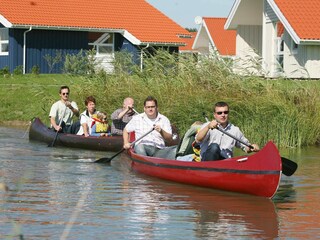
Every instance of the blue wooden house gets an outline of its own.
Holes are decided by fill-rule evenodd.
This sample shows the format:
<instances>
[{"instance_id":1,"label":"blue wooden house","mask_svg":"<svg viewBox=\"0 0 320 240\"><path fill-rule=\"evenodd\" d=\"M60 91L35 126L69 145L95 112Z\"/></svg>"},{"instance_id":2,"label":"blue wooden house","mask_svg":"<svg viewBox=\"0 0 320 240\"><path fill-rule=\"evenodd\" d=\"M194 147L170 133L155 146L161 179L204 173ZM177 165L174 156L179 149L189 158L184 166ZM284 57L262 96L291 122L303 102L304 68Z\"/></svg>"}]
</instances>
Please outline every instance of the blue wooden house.
<instances>
[{"instance_id":1,"label":"blue wooden house","mask_svg":"<svg viewBox=\"0 0 320 240\"><path fill-rule=\"evenodd\" d=\"M39 67L41 73L61 73L63 62L58 63L54 68L50 68L46 57L53 59L59 53L63 55L77 54L82 50L95 49L95 57L106 71L112 71L112 65L115 51L125 51L132 53L137 63L142 65L143 60L141 52L153 48L163 47L172 52L178 52L180 46L185 45L184 37L190 35L187 31L144 0L97 0L93 1L81 0L2 0L0 6L0 69L8 67L11 72L18 67L23 67L24 73L29 73L33 66Z\"/></svg>"}]
</instances>

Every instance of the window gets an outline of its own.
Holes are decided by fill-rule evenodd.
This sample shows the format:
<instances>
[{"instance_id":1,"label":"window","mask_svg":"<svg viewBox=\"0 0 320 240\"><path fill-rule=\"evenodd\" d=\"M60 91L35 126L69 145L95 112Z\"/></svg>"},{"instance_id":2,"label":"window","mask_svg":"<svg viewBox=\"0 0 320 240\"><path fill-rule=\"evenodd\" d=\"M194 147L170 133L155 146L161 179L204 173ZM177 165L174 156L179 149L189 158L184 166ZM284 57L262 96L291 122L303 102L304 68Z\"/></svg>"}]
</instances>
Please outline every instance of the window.
<instances>
[{"instance_id":1,"label":"window","mask_svg":"<svg viewBox=\"0 0 320 240\"><path fill-rule=\"evenodd\" d=\"M9 32L7 28L0 28L0 55L8 55L9 47Z\"/></svg>"},{"instance_id":2,"label":"window","mask_svg":"<svg viewBox=\"0 0 320 240\"><path fill-rule=\"evenodd\" d=\"M276 44L276 51L275 55L276 57L276 61L278 65L277 68L278 72L281 69L283 69L283 62L284 46L284 42L283 35L280 35L282 36L276 38L275 40Z\"/></svg>"},{"instance_id":3,"label":"window","mask_svg":"<svg viewBox=\"0 0 320 240\"><path fill-rule=\"evenodd\" d=\"M98 37L98 39L91 43L89 43L89 45L93 45L97 55L100 55L113 54L114 50L114 34L110 33L105 33Z\"/></svg>"}]
</instances>

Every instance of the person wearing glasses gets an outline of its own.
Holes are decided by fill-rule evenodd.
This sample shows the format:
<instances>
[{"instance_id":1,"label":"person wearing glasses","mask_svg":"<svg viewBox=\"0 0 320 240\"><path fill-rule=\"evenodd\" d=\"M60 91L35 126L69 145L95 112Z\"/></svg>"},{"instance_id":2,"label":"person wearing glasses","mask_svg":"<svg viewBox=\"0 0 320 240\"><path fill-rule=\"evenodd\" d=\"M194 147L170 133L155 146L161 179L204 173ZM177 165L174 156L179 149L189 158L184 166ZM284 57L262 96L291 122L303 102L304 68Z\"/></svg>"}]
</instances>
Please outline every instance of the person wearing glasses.
<instances>
[{"instance_id":1,"label":"person wearing glasses","mask_svg":"<svg viewBox=\"0 0 320 240\"><path fill-rule=\"evenodd\" d=\"M134 104L134 100L130 97L128 97L124 99L122 108L120 108L114 111L111 115L112 124L111 125L111 134L114 135L121 135L123 134L123 130L128 122L130 121L135 113L133 110Z\"/></svg>"},{"instance_id":2,"label":"person wearing glasses","mask_svg":"<svg viewBox=\"0 0 320 240\"><path fill-rule=\"evenodd\" d=\"M200 144L200 151L201 161L221 160L233 157L233 151L234 147L240 148L246 152L255 152L259 151L259 146L256 144L252 144L253 150L223 133L216 128L219 127L225 131L236 137L246 143L250 144L248 140L240 130L240 129L229 122L229 105L225 102L217 102L214 106L214 112L213 114L214 118L211 122L205 123L197 134L195 138L197 143Z\"/></svg>"},{"instance_id":3,"label":"person wearing glasses","mask_svg":"<svg viewBox=\"0 0 320 240\"><path fill-rule=\"evenodd\" d=\"M60 99L60 100L54 103L51 107L49 115L51 126L55 131L58 131L66 133L70 133L74 134L79 130L80 124L78 121L74 123L73 122L73 116L79 117L79 110L77 104L73 101L69 99L70 91L69 87L67 86L61 86L59 91ZM61 123L60 125L60 121L62 121Z\"/></svg>"},{"instance_id":4,"label":"person wearing glasses","mask_svg":"<svg viewBox=\"0 0 320 240\"><path fill-rule=\"evenodd\" d=\"M132 146L129 141L129 133L134 132L136 140L153 128L155 129L150 133L144 137L134 145L134 149L136 153L141 155L157 157L171 159L175 159L176 150L176 146L166 147L166 142L172 141L172 131L171 124L168 118L158 112L158 104L156 99L152 96L148 96L144 102L144 113L134 115L130 122L126 126L123 131L124 149L128 149Z\"/></svg>"}]
</instances>

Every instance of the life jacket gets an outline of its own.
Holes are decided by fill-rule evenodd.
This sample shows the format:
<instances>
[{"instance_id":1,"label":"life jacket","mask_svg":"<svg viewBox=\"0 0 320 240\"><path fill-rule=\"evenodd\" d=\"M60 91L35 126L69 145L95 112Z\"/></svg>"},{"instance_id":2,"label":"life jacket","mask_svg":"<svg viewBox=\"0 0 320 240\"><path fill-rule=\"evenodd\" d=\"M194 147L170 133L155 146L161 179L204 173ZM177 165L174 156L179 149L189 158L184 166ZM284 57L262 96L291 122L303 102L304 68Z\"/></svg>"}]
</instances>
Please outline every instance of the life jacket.
<instances>
[{"instance_id":1,"label":"life jacket","mask_svg":"<svg viewBox=\"0 0 320 240\"><path fill-rule=\"evenodd\" d=\"M200 146L195 140L192 144L193 154L193 161L200 162L201 162L201 154L200 156L201 150Z\"/></svg>"},{"instance_id":2,"label":"life jacket","mask_svg":"<svg viewBox=\"0 0 320 240\"><path fill-rule=\"evenodd\" d=\"M108 123L104 123L104 122L97 118L95 117L97 116L92 116L93 121L92 122L91 128L94 126L92 125L96 125L96 131L94 132L99 133L107 133L108 131L109 126Z\"/></svg>"}]
</instances>

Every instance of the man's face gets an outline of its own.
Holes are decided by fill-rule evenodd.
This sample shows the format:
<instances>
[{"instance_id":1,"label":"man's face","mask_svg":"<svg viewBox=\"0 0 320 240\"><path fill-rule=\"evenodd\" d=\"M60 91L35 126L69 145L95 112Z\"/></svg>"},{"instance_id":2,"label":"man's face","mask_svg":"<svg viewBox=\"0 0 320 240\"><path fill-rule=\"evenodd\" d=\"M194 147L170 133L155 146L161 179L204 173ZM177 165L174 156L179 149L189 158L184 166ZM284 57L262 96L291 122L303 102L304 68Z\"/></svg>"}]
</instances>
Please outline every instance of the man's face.
<instances>
[{"instance_id":1,"label":"man's face","mask_svg":"<svg viewBox=\"0 0 320 240\"><path fill-rule=\"evenodd\" d=\"M134 108L134 100L132 99L128 99L124 104L124 108L130 107L128 108L130 108L129 112L130 112L134 111L131 109Z\"/></svg>"},{"instance_id":2,"label":"man's face","mask_svg":"<svg viewBox=\"0 0 320 240\"><path fill-rule=\"evenodd\" d=\"M215 108L214 117L218 123L222 124L222 125L227 123L228 122L229 110L228 106L223 106L225 107L217 107Z\"/></svg>"},{"instance_id":3,"label":"man's face","mask_svg":"<svg viewBox=\"0 0 320 240\"><path fill-rule=\"evenodd\" d=\"M68 101L69 95L69 90L66 88L62 89L61 88L60 96L62 100L67 101Z\"/></svg>"},{"instance_id":4,"label":"man's face","mask_svg":"<svg viewBox=\"0 0 320 240\"><path fill-rule=\"evenodd\" d=\"M154 101L147 101L144 107L144 110L148 117L151 118L155 118L157 115L157 107Z\"/></svg>"}]
</instances>

